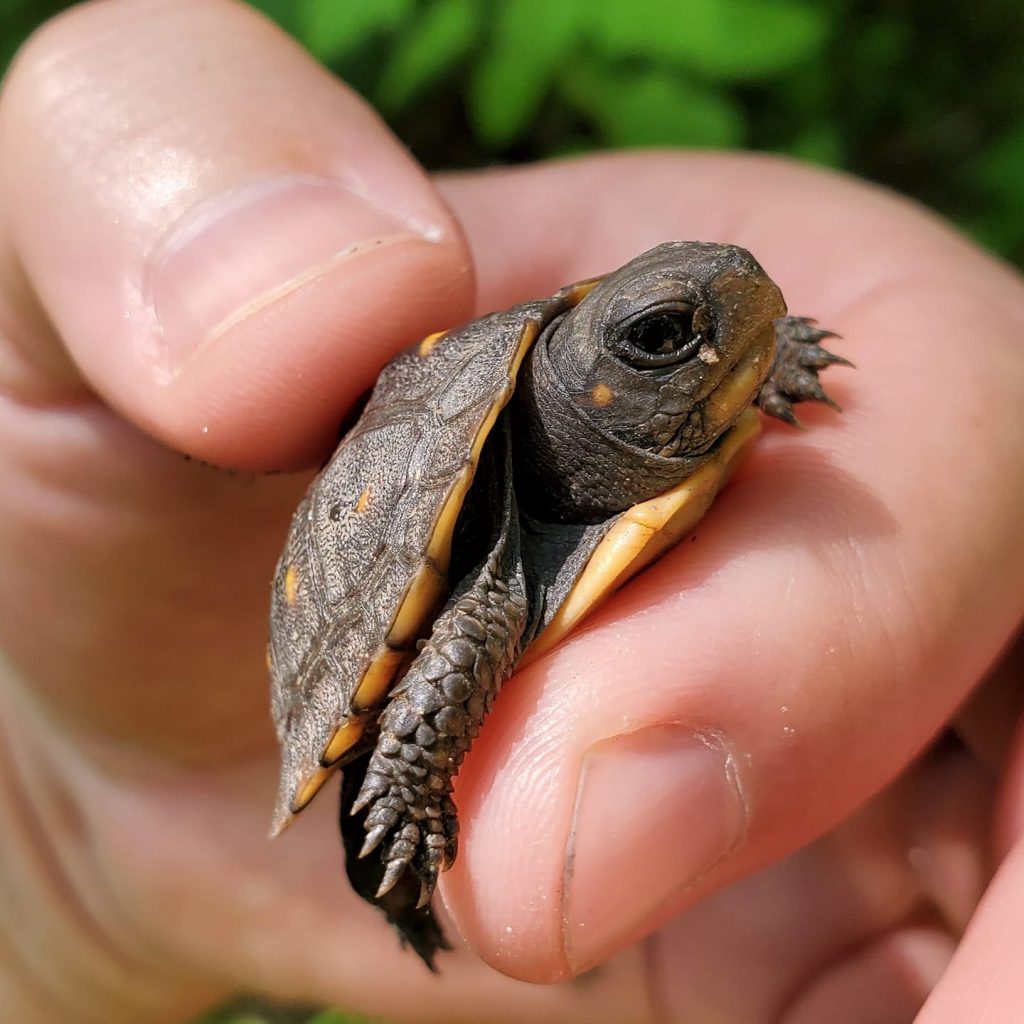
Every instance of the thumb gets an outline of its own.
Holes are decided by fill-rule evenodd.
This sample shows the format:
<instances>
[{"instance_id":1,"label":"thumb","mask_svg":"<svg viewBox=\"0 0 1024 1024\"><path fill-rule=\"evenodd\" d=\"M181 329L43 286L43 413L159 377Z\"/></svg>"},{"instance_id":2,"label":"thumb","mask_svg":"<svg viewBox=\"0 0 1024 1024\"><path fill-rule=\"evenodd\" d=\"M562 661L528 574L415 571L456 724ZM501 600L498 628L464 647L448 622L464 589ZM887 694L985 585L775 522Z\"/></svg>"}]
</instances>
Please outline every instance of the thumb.
<instances>
[{"instance_id":1,"label":"thumb","mask_svg":"<svg viewBox=\"0 0 1024 1024\"><path fill-rule=\"evenodd\" d=\"M269 579L303 480L280 476L256 479L218 474L185 461L125 423L125 419L164 444L222 466L265 469L308 463L334 440L343 413L394 349L465 316L472 299L467 252L451 216L420 169L366 106L248 6L219 0L117 1L76 7L41 30L19 54L0 96L0 449L0 648L21 679L78 730L174 757L224 758L234 749L271 752L263 659Z\"/></svg>"},{"instance_id":2,"label":"thumb","mask_svg":"<svg viewBox=\"0 0 1024 1024\"><path fill-rule=\"evenodd\" d=\"M280 468L305 461L336 434L339 414L367 386L380 363L398 346L454 322L470 310L472 286L467 250L449 212L420 169L368 107L269 23L246 6L216 0L146 1L78 7L42 30L25 48L9 75L0 107L0 181L6 246L28 279L84 381L126 417L168 445L218 464L242 468ZM35 345L28 355L32 388L46 393L56 359ZM30 303L7 281L7 305L24 310Z\"/></svg>"}]
</instances>

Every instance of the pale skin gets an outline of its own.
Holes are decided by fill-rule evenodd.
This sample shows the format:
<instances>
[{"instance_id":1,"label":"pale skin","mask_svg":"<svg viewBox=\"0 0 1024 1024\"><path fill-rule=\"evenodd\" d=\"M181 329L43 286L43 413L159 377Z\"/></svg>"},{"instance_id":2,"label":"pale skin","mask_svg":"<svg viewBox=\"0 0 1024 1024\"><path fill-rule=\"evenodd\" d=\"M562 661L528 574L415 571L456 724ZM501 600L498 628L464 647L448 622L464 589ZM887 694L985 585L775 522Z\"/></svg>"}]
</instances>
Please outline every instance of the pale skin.
<instances>
[{"instance_id":1,"label":"pale skin","mask_svg":"<svg viewBox=\"0 0 1024 1024\"><path fill-rule=\"evenodd\" d=\"M1019 277L916 206L860 183L764 157L640 153L429 180L363 104L251 10L218 0L112 2L75 9L27 43L0 96L0 691L4 739L0 761L0 1006L22 1024L178 1022L237 988L341 1005L402 1020L834 1022L1019 1020L1024 995L1018 955L1024 935L1024 747L1018 730L1021 654L1010 646L1024 609L1023 289ZM750 248L784 290L790 305L844 335L833 347L858 365L828 372L828 388L846 411L803 410L804 433L774 425L691 542L684 544L605 606L577 637L511 681L460 776L461 858L441 886L448 916L469 947L445 957L439 983L345 887L328 792L279 841L265 841L277 770L263 662L268 579L305 474L260 475L317 463L349 406L392 352L437 329L611 268L666 237L732 241ZM955 722L958 738L920 753ZM697 762L719 767L689 786ZM178 453L244 472L229 476Z\"/></svg>"}]
</instances>

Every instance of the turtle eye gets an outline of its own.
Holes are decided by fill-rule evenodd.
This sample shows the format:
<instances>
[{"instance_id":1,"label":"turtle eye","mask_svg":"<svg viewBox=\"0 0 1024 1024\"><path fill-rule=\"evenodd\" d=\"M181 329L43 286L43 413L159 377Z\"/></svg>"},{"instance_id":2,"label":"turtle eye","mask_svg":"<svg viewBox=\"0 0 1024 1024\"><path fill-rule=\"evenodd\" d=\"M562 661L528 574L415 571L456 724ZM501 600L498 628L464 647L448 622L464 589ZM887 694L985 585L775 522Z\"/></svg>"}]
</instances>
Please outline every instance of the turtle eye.
<instances>
[{"instance_id":1,"label":"turtle eye","mask_svg":"<svg viewBox=\"0 0 1024 1024\"><path fill-rule=\"evenodd\" d=\"M707 339L707 332L701 328L705 319L703 307L695 310L690 306L681 303L642 314L629 320L620 327L612 346L616 354L638 369L676 365L693 357Z\"/></svg>"}]
</instances>

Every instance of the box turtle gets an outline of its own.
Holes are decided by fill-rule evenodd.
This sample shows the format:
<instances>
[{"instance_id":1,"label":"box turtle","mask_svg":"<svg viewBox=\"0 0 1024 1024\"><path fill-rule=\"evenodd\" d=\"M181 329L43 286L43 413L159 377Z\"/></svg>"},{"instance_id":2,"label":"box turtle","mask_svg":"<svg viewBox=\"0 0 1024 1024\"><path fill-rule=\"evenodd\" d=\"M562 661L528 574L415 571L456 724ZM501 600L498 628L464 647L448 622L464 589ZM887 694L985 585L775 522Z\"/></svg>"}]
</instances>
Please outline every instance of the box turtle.
<instances>
[{"instance_id":1,"label":"box turtle","mask_svg":"<svg viewBox=\"0 0 1024 1024\"><path fill-rule=\"evenodd\" d=\"M273 583L269 647L273 717L284 757L272 833L287 827L336 769L342 768L340 825L350 883L360 896L380 908L429 967L446 942L429 906L438 875L456 858L458 823L452 782L501 686L518 666L551 648L608 594L678 541L700 519L760 429L757 411L796 424L793 403L809 400L832 404L816 377L819 369L843 361L818 344L828 333L806 318L787 317L781 292L747 251L732 245L670 241L608 274L423 340L385 365L357 421L310 487L295 514Z\"/></svg>"}]
</instances>

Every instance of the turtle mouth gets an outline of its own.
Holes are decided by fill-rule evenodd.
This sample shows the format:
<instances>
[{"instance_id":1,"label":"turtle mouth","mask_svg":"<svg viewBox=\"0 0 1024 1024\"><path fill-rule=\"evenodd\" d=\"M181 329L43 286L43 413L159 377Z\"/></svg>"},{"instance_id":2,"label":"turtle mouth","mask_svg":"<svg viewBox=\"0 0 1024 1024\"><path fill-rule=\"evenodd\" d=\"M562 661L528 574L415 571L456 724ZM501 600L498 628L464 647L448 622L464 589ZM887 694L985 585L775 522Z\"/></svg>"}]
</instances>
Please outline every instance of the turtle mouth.
<instances>
[{"instance_id":1,"label":"turtle mouth","mask_svg":"<svg viewBox=\"0 0 1024 1024\"><path fill-rule=\"evenodd\" d=\"M746 349L716 388L708 396L703 405L703 414L713 422L726 424L726 430L752 402L756 396L769 371L774 353L774 327L769 323L767 330L763 331L757 341Z\"/></svg>"},{"instance_id":2,"label":"turtle mouth","mask_svg":"<svg viewBox=\"0 0 1024 1024\"><path fill-rule=\"evenodd\" d=\"M769 329L762 332L755 342L743 350L715 388L705 398L691 415L682 420L674 437L657 453L663 457L699 458L712 453L719 447L745 410L751 406L769 372L774 354L774 328L769 324ZM703 444L694 443L694 434L686 435L694 414L700 418L700 435L706 439ZM686 445L684 455L679 457L679 449Z\"/></svg>"}]
</instances>

